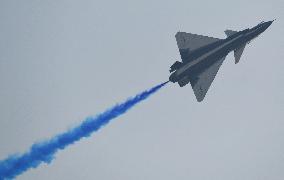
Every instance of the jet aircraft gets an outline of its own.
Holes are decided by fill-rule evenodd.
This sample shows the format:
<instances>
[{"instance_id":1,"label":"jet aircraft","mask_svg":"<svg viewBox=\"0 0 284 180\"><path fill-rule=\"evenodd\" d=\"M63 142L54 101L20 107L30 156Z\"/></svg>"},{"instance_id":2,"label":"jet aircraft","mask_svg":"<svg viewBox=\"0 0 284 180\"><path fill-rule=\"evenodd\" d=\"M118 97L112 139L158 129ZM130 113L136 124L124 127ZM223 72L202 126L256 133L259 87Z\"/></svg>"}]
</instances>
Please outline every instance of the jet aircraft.
<instances>
[{"instance_id":1,"label":"jet aircraft","mask_svg":"<svg viewBox=\"0 0 284 180\"><path fill-rule=\"evenodd\" d=\"M273 21L269 21L267 22L262 22L250 29L249 28L241 31L225 30L225 34L227 35L227 39L222 39L200 35L183 32L178 32L175 36L179 50L182 62L176 61L170 68L171 74L168 80L174 83L177 82L181 88L190 82L195 95L198 102L201 102L204 98L220 67L228 54L232 51L234 51L235 63L236 65L239 61L246 45L247 44L267 29L271 25Z\"/></svg>"}]
</instances>

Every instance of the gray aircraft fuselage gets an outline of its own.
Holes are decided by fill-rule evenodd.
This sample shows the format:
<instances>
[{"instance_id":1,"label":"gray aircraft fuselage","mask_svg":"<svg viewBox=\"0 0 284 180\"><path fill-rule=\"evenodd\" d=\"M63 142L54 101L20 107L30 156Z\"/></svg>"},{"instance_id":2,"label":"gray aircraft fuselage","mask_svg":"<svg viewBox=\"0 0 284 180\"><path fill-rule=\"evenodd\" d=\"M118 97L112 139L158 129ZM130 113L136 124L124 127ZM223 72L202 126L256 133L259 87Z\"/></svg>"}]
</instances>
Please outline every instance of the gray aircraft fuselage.
<instances>
[{"instance_id":1,"label":"gray aircraft fuselage","mask_svg":"<svg viewBox=\"0 0 284 180\"><path fill-rule=\"evenodd\" d=\"M174 69L175 71L170 75L169 80L174 83L181 80L186 76L190 76L192 74L202 73L206 69L213 65L217 61L221 58L226 57L228 53L240 47L245 44L249 43L253 39L263 32L271 25L273 21L269 21L267 22L263 22L252 28L237 32L233 35L229 36L225 39L221 39L217 41L207 45L199 48L190 52L185 55L190 61L183 63L179 63L181 64L178 68Z\"/></svg>"}]
</instances>

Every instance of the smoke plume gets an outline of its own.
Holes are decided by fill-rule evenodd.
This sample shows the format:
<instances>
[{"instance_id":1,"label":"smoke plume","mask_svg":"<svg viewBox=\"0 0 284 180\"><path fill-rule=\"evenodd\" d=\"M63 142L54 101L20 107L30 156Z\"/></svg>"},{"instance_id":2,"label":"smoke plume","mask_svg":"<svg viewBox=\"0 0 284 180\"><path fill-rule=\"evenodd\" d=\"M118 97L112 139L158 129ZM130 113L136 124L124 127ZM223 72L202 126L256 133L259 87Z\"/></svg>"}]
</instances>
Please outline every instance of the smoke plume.
<instances>
[{"instance_id":1,"label":"smoke plume","mask_svg":"<svg viewBox=\"0 0 284 180\"><path fill-rule=\"evenodd\" d=\"M156 92L168 82L165 82L154 87L126 100L125 102L118 104L103 112L93 117L90 117L85 120L78 126L72 129L60 134L55 136L48 140L38 143L33 144L29 150L25 153L12 155L5 159L0 162L0 179L9 179L14 178L19 175L32 168L36 168L38 166L42 163L50 163L54 159L54 155L59 151L78 141L84 137L88 137L94 132L98 131L102 127L107 124L113 119L127 112L127 111L138 103L148 98L152 94Z\"/></svg>"}]
</instances>

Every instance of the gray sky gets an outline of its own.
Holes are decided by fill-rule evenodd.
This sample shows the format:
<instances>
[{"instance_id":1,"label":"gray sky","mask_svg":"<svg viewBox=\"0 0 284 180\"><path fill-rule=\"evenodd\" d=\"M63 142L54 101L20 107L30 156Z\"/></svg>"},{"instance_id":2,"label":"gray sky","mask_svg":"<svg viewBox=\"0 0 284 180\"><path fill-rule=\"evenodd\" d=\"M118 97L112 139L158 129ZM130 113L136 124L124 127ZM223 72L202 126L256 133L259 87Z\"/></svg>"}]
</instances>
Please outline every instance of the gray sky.
<instances>
[{"instance_id":1,"label":"gray sky","mask_svg":"<svg viewBox=\"0 0 284 180\"><path fill-rule=\"evenodd\" d=\"M182 1L148 0L138 1L128 0L112 1L70 0L51 1L29 0L23 1L1 0L0 8L0 160L12 153L26 151L34 141L44 140L77 125L86 117L100 112L114 104L168 79L170 65L180 58L174 35L178 30L221 38L225 38L224 29L241 30L255 25L262 21L277 19L264 33L247 46L239 64L235 66L232 53L227 57L202 103L197 103L190 85L180 89L177 84L170 84L148 100L142 103L98 132L57 154L57 158L49 165L43 165L18 177L23 180L38 179L93 179L108 180L112 179L137 180L175 179L184 180L192 179L197 180L238 180L282 180L284 176L284 123L283 119L284 105L284 58L284 42L283 38L284 26L284 0L261 1L257 0L221 1Z\"/></svg>"}]
</instances>

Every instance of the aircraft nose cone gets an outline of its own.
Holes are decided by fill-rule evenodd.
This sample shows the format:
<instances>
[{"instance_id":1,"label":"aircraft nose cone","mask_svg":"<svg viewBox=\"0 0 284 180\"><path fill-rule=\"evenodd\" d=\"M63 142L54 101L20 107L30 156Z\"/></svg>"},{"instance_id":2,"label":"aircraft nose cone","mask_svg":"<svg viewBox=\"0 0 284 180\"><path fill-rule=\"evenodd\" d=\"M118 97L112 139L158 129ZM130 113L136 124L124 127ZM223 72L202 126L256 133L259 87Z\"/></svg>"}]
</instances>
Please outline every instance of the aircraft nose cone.
<instances>
[{"instance_id":1,"label":"aircraft nose cone","mask_svg":"<svg viewBox=\"0 0 284 180\"><path fill-rule=\"evenodd\" d=\"M268 21L264 23L263 24L263 30L265 30L272 24L274 20L272 21Z\"/></svg>"},{"instance_id":2,"label":"aircraft nose cone","mask_svg":"<svg viewBox=\"0 0 284 180\"><path fill-rule=\"evenodd\" d=\"M268 27L272 24L274 20L270 21L267 22L268 26Z\"/></svg>"}]
</instances>

